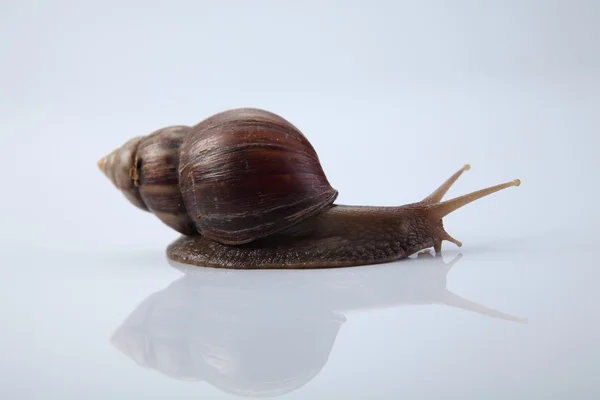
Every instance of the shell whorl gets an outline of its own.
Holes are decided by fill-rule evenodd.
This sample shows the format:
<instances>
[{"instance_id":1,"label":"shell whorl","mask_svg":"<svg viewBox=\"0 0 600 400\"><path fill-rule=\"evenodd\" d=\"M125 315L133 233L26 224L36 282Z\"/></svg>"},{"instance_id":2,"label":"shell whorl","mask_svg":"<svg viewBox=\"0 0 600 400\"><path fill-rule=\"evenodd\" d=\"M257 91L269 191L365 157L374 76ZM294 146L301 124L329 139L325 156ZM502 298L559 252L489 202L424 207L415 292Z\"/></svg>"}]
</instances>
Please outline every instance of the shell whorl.
<instances>
[{"instance_id":1,"label":"shell whorl","mask_svg":"<svg viewBox=\"0 0 600 400\"><path fill-rule=\"evenodd\" d=\"M181 188L188 212L202 235L225 244L240 244L247 243L285 229L320 212L334 202L339 193L328 182L316 152L306 137L292 124L276 114L261 109L243 108L230 110L213 115L193 127L183 141L179 168Z\"/></svg>"},{"instance_id":2,"label":"shell whorl","mask_svg":"<svg viewBox=\"0 0 600 400\"><path fill-rule=\"evenodd\" d=\"M158 130L148 135L134 138L123 145L98 162L99 167L118 189L122 191L128 200L140 209L151 212L164 223L182 234L189 235L196 233L193 222L188 216L181 193L178 174L179 156L181 144L189 128L184 126L173 126Z\"/></svg>"},{"instance_id":3,"label":"shell whorl","mask_svg":"<svg viewBox=\"0 0 600 400\"><path fill-rule=\"evenodd\" d=\"M131 203L137 207L145 211L149 211L141 196L139 191L130 175L134 164L138 144L144 137L140 136L131 139L120 147L116 149L106 156L99 160L97 164L100 169L113 184L116 188L120 190Z\"/></svg>"},{"instance_id":4,"label":"shell whorl","mask_svg":"<svg viewBox=\"0 0 600 400\"><path fill-rule=\"evenodd\" d=\"M224 244L243 244L286 229L322 211L333 203L338 193L328 182L316 152L306 137L292 124L278 115L261 109L243 108L229 110L212 116L192 127L174 126L160 129L146 136L134 138L98 162L98 166L131 203L143 210L152 212L164 223L184 235L202 235Z\"/></svg>"},{"instance_id":5,"label":"shell whorl","mask_svg":"<svg viewBox=\"0 0 600 400\"><path fill-rule=\"evenodd\" d=\"M190 235L197 233L193 221L189 218L180 187L178 174L181 145L184 138L189 131L189 127L181 126L174 126L158 130L150 134L140 141L136 154L138 161L139 172L135 177L139 179L137 183L141 196L147 206L162 222L183 234Z\"/></svg>"}]
</instances>

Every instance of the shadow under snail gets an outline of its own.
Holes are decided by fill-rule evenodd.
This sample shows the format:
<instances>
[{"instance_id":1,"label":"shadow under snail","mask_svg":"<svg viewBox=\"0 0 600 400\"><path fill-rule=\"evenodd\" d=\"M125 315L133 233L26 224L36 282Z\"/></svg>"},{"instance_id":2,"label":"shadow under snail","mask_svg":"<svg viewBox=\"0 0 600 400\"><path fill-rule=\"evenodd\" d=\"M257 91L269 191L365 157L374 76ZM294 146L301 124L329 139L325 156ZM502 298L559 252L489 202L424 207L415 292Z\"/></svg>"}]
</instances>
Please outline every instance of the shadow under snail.
<instances>
[{"instance_id":1,"label":"shadow under snail","mask_svg":"<svg viewBox=\"0 0 600 400\"><path fill-rule=\"evenodd\" d=\"M160 129L148 135L133 138L98 162L98 166L131 203L143 210L153 213L165 224L183 235L167 247L167 258L178 262L200 266L241 269L328 268L386 263L406 258L430 246L439 254L443 240L462 245L445 231L442 219L448 214L473 201L506 188L521 185L518 179L445 201L441 199L462 173L470 168L467 164L451 176L442 185L421 201L400 206L355 206L334 204L338 194L328 181L315 150L305 136L293 124L273 113L255 108L238 108L218 113L191 127L173 126Z\"/></svg>"}]
</instances>

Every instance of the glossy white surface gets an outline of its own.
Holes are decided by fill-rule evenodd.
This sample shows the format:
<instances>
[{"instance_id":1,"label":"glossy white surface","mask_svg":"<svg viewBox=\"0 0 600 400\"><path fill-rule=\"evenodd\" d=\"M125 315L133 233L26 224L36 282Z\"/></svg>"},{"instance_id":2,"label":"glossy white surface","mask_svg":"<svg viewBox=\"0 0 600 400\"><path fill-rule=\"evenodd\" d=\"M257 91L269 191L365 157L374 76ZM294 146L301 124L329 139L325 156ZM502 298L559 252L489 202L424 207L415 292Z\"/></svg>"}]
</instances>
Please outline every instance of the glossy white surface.
<instances>
[{"instance_id":1,"label":"glossy white surface","mask_svg":"<svg viewBox=\"0 0 600 400\"><path fill-rule=\"evenodd\" d=\"M0 232L0 399L221 399L278 394L287 399L399 399L593 399L600 398L600 304L597 244L600 234L599 192L600 104L599 2L414 2L301 2L204 2L134 3L37 1L1 5L0 132L2 184ZM301 128L316 149L342 204L398 205L421 199L466 162L472 165L446 197L517 178L524 183L468 206L445 218L447 231L465 244L461 249L445 242L441 258L412 259L385 265L321 271L228 271L198 268L180 271L165 259L164 249L177 236L151 215L133 208L97 169L95 161L130 138L168 125L196 123L217 111L249 105L275 111Z\"/></svg>"},{"instance_id":2,"label":"glossy white surface","mask_svg":"<svg viewBox=\"0 0 600 400\"><path fill-rule=\"evenodd\" d=\"M416 259L389 265L318 271L229 271L194 268L185 275L156 255L137 253L125 258L98 255L87 261L44 254L7 259L0 309L5 321L1 345L4 398L216 398L230 398L229 394L262 395L287 394L286 398L361 398L367 394L379 399L406 396L410 398L592 398L599 393L597 378L600 367L598 285L600 274L591 252L528 252L513 246L482 250L472 247L451 265L456 252L448 250L442 259Z\"/></svg>"}]
</instances>

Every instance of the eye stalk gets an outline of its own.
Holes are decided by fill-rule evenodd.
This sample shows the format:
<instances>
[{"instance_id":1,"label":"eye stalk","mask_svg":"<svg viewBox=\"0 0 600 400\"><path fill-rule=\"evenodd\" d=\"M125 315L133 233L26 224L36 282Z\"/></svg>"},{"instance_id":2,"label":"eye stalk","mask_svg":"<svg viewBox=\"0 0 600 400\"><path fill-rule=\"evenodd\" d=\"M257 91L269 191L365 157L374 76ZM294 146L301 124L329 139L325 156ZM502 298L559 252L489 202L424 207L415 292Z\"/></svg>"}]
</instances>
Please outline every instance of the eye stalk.
<instances>
[{"instance_id":1,"label":"eye stalk","mask_svg":"<svg viewBox=\"0 0 600 400\"><path fill-rule=\"evenodd\" d=\"M470 203L504 189L515 186L520 186L521 182L519 179L515 179L515 180L476 191L453 199L430 206L427 213L429 218L434 220L441 219L449 214Z\"/></svg>"},{"instance_id":2,"label":"eye stalk","mask_svg":"<svg viewBox=\"0 0 600 400\"><path fill-rule=\"evenodd\" d=\"M431 194L421 201L421 204L435 204L440 202L443 197L458 179L464 172L470 170L471 167L470 164L465 164L461 169L456 172L441 185Z\"/></svg>"},{"instance_id":3,"label":"eye stalk","mask_svg":"<svg viewBox=\"0 0 600 400\"><path fill-rule=\"evenodd\" d=\"M433 247L437 254L441 251L441 241L445 240L453 243L459 247L463 244L452 237L444 230L442 219L449 214L470 203L494 193L513 186L520 186L521 181L518 179L486 188L449 200L442 202L443 197L463 173L471 168L469 164L465 164L461 169L456 172L427 197L418 203L422 208L422 212L429 221L439 221L441 230L440 237Z\"/></svg>"}]
</instances>

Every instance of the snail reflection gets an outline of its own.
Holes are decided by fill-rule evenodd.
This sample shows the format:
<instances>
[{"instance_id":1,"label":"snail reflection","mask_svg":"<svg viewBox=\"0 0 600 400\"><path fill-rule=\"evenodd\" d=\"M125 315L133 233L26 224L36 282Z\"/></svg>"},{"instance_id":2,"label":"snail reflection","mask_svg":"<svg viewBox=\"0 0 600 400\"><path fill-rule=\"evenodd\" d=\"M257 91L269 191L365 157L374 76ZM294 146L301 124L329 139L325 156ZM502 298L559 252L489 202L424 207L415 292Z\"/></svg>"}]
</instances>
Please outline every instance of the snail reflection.
<instances>
[{"instance_id":1,"label":"snail reflection","mask_svg":"<svg viewBox=\"0 0 600 400\"><path fill-rule=\"evenodd\" d=\"M500 312L461 297L446 289L447 274L462 255L447 263L429 253L421 253L417 262L400 265L374 266L349 270L332 269L313 271L237 271L192 267L172 262L173 266L185 273L183 277L145 299L126 319L111 338L112 344L138 364L179 380L204 381L224 391L240 395L264 397L280 395L296 390L314 378L327 362L337 336L346 319L345 313L358 310L377 309L410 305L441 304L503 320L523 323L527 320Z\"/></svg>"}]
</instances>

